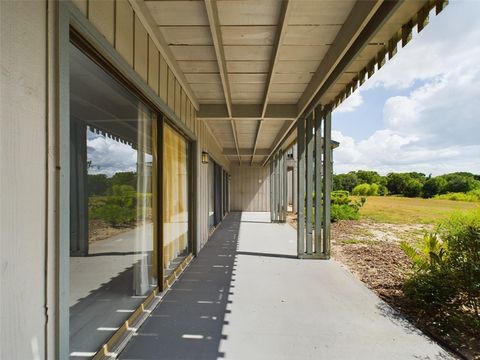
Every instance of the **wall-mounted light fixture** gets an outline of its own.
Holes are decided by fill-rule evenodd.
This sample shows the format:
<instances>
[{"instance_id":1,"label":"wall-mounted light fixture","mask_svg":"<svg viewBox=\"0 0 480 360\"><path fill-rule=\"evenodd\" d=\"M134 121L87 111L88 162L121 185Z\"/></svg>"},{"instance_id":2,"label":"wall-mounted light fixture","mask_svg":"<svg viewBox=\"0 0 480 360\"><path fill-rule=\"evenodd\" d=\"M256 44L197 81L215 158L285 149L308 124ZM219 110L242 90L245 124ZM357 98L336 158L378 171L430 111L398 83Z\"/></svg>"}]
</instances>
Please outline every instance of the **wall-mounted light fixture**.
<instances>
[{"instance_id":1,"label":"wall-mounted light fixture","mask_svg":"<svg viewBox=\"0 0 480 360\"><path fill-rule=\"evenodd\" d=\"M209 161L209 156L208 152L204 151L202 151L202 162L203 164L207 164Z\"/></svg>"}]
</instances>

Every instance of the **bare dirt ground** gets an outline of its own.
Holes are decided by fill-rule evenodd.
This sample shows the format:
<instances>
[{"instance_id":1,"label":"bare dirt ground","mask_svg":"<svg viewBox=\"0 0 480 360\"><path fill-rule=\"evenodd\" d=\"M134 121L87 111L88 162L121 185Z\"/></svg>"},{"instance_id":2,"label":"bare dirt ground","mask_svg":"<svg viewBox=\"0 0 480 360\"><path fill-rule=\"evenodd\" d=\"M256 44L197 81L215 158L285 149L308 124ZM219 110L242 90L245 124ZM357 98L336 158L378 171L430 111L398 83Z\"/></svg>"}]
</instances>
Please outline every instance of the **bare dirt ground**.
<instances>
[{"instance_id":1,"label":"bare dirt ground","mask_svg":"<svg viewBox=\"0 0 480 360\"><path fill-rule=\"evenodd\" d=\"M130 230L134 228L134 226L128 227L112 227L108 225L108 224L101 220L89 220L89 242L91 243L97 241L103 240Z\"/></svg>"},{"instance_id":2,"label":"bare dirt ground","mask_svg":"<svg viewBox=\"0 0 480 360\"><path fill-rule=\"evenodd\" d=\"M332 224L332 258L339 262L372 290L381 298L401 313L421 330L440 344L454 353L460 358L472 360L480 359L480 335L473 330L461 324L454 326L446 320L447 316L440 312L430 313L417 306L404 295L402 288L411 266L411 262L400 248L400 241L416 242L421 239L426 231L433 229L433 224L400 224L380 223L367 219L355 221L340 221ZM289 216L287 221L296 228L296 220L295 216Z\"/></svg>"}]
</instances>

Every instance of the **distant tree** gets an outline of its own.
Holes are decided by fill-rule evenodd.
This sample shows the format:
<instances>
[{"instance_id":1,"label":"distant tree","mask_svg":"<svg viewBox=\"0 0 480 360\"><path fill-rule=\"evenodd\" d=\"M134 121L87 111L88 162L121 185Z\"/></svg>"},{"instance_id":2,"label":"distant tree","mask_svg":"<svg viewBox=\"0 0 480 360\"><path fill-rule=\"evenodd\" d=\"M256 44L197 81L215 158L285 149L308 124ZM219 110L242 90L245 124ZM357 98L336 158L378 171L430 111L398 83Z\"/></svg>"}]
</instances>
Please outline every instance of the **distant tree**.
<instances>
[{"instance_id":1,"label":"distant tree","mask_svg":"<svg viewBox=\"0 0 480 360\"><path fill-rule=\"evenodd\" d=\"M364 183L371 184L375 183L377 184L381 184L384 182L383 177L379 175L376 171L370 171L360 170L356 172L356 174L359 183Z\"/></svg>"},{"instance_id":2,"label":"distant tree","mask_svg":"<svg viewBox=\"0 0 480 360\"><path fill-rule=\"evenodd\" d=\"M87 178L87 184L88 194L89 196L102 195L106 195L110 186L109 181L109 180L106 175L102 174L89 174Z\"/></svg>"},{"instance_id":3,"label":"distant tree","mask_svg":"<svg viewBox=\"0 0 480 360\"><path fill-rule=\"evenodd\" d=\"M335 175L333 177L333 187L334 191L341 190L345 190L351 192L352 192L353 188L359 184L357 176L354 172L349 172L351 173Z\"/></svg>"},{"instance_id":4,"label":"distant tree","mask_svg":"<svg viewBox=\"0 0 480 360\"><path fill-rule=\"evenodd\" d=\"M407 174L405 173L389 173L386 178L387 178L387 185L386 185L390 194L399 194L403 195L405 192L407 182L412 178Z\"/></svg>"},{"instance_id":5,"label":"distant tree","mask_svg":"<svg viewBox=\"0 0 480 360\"><path fill-rule=\"evenodd\" d=\"M407 197L419 197L421 194L423 187L423 186L422 182L414 178L409 178L406 183L403 195Z\"/></svg>"},{"instance_id":6,"label":"distant tree","mask_svg":"<svg viewBox=\"0 0 480 360\"><path fill-rule=\"evenodd\" d=\"M416 172L409 172L407 173L406 173L409 177L417 180L423 184L427 179L426 175L422 173Z\"/></svg>"},{"instance_id":7,"label":"distant tree","mask_svg":"<svg viewBox=\"0 0 480 360\"><path fill-rule=\"evenodd\" d=\"M440 176L436 177L431 177L424 183L422 193L424 198L430 198L436 195L443 193L444 190L447 184L447 180L443 177Z\"/></svg>"},{"instance_id":8,"label":"distant tree","mask_svg":"<svg viewBox=\"0 0 480 360\"><path fill-rule=\"evenodd\" d=\"M457 173L452 174L448 174L443 177L448 181L444 189L444 192L467 192L480 187L480 181L476 180L473 176Z\"/></svg>"},{"instance_id":9,"label":"distant tree","mask_svg":"<svg viewBox=\"0 0 480 360\"><path fill-rule=\"evenodd\" d=\"M134 188L137 188L137 173L135 172L118 172L113 175L110 180L112 186L117 185L128 185Z\"/></svg>"}]
</instances>

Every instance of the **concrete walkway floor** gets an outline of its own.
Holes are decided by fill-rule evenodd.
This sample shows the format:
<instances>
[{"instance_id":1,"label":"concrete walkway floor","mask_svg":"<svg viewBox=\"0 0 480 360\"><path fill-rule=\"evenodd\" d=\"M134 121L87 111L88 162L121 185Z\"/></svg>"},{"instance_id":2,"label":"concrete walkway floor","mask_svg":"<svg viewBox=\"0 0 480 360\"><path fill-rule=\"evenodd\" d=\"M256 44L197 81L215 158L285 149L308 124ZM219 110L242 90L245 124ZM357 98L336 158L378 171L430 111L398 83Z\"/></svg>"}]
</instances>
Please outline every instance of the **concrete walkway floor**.
<instances>
[{"instance_id":1,"label":"concrete walkway floor","mask_svg":"<svg viewBox=\"0 0 480 360\"><path fill-rule=\"evenodd\" d=\"M230 213L211 239L140 329L121 354L120 359L320 359L453 359L450 355L404 320L385 303L334 261L296 260L296 231L287 224L271 224L267 213Z\"/></svg>"}]
</instances>

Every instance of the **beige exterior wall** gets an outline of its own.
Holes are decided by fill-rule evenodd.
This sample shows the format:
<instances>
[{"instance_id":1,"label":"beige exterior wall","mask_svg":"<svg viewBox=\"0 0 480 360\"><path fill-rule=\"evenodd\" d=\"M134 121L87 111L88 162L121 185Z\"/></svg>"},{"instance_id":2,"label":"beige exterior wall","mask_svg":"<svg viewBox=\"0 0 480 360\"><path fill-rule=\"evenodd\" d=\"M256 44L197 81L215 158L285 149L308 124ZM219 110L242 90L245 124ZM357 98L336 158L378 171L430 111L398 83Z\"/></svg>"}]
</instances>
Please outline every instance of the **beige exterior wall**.
<instances>
[{"instance_id":1,"label":"beige exterior wall","mask_svg":"<svg viewBox=\"0 0 480 360\"><path fill-rule=\"evenodd\" d=\"M231 165L231 211L260 211L270 211L270 171L268 166L262 167L238 166Z\"/></svg>"},{"instance_id":2,"label":"beige exterior wall","mask_svg":"<svg viewBox=\"0 0 480 360\"><path fill-rule=\"evenodd\" d=\"M0 269L0 359L45 359L47 319L46 298L47 280L45 276L46 268L47 236L47 105L48 101L47 82L47 2L40 1L0 1L0 61L1 65L0 82ZM55 321L52 313L49 321Z\"/></svg>"}]
</instances>

